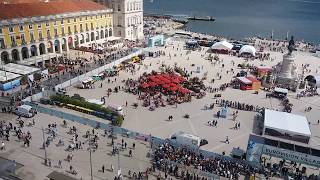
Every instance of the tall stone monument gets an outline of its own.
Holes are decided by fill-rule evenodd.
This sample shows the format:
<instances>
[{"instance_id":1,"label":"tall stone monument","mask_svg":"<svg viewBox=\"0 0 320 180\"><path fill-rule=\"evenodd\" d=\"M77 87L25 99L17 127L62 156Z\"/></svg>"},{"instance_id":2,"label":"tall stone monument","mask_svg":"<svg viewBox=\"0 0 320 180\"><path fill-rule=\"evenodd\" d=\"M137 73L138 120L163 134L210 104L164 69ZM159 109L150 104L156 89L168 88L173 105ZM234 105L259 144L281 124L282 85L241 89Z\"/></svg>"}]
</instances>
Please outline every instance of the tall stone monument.
<instances>
[{"instance_id":1,"label":"tall stone monument","mask_svg":"<svg viewBox=\"0 0 320 180\"><path fill-rule=\"evenodd\" d=\"M289 40L288 53L284 55L283 56L283 60L281 64L279 64L279 71L277 72L276 79L276 84L289 89L296 89L297 85L297 82L298 78L296 70L296 66L294 62L295 61L295 57L293 53L295 47L295 43L292 36L290 42Z\"/></svg>"}]
</instances>

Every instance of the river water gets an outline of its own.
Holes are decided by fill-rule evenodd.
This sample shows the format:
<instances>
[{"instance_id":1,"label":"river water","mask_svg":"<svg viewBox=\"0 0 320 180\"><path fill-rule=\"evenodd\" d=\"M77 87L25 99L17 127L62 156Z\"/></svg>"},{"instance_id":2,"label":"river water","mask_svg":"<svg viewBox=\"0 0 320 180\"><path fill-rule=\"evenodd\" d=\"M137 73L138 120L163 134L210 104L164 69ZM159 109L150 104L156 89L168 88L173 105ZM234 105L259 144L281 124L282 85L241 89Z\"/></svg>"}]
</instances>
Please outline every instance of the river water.
<instances>
[{"instance_id":1,"label":"river water","mask_svg":"<svg viewBox=\"0 0 320 180\"><path fill-rule=\"evenodd\" d=\"M187 28L189 30L204 33L217 35L232 38L240 39L248 37L257 36L270 37L273 31L274 38L280 39L284 39L289 31L289 36L294 35L296 39L320 44L320 0L144 0L144 11L147 13L153 13L177 15L202 16L212 16L216 18L216 22L196 21L189 21Z\"/></svg>"}]
</instances>

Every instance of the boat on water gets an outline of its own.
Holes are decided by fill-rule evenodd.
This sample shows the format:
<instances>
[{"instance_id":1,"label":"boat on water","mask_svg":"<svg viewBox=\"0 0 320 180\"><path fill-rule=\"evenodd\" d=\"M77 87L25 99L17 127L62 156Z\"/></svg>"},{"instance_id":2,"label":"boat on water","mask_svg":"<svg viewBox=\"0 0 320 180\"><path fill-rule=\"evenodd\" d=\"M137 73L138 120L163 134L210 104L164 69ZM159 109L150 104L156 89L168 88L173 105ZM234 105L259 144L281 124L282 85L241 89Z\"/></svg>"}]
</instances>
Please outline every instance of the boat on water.
<instances>
[{"instance_id":1,"label":"boat on water","mask_svg":"<svg viewBox=\"0 0 320 180\"><path fill-rule=\"evenodd\" d=\"M215 18L210 16L202 17L192 16L187 17L188 20L193 20L208 21L215 21Z\"/></svg>"}]
</instances>

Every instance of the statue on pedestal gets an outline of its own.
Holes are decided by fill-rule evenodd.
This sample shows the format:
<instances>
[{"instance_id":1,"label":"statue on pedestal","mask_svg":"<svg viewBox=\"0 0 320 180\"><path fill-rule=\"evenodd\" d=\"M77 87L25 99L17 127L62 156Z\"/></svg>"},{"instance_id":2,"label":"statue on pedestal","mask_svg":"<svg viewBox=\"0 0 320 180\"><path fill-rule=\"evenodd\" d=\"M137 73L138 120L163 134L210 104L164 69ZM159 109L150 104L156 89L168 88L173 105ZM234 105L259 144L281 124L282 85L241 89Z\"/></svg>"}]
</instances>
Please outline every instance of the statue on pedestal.
<instances>
[{"instance_id":1,"label":"statue on pedestal","mask_svg":"<svg viewBox=\"0 0 320 180\"><path fill-rule=\"evenodd\" d=\"M291 40L289 42L288 49L289 53L287 54L291 55L295 48L294 36L291 36Z\"/></svg>"},{"instance_id":2,"label":"statue on pedestal","mask_svg":"<svg viewBox=\"0 0 320 180\"><path fill-rule=\"evenodd\" d=\"M278 70L276 74L276 84L286 87L289 89L296 89L297 85L297 77L296 66L294 62L295 61L295 57L293 53L294 49L295 51L295 46L294 37L292 36L288 46L288 53L283 55L283 61L276 66L278 66Z\"/></svg>"}]
</instances>

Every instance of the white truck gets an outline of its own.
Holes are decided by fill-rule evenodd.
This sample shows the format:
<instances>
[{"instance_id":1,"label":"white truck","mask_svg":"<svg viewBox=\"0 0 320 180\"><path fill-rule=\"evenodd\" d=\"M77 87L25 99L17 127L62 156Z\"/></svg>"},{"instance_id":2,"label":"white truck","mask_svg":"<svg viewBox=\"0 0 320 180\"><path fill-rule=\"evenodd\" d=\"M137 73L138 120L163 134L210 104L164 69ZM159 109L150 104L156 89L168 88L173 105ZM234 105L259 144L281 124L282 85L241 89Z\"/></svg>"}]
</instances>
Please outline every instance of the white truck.
<instances>
[{"instance_id":1,"label":"white truck","mask_svg":"<svg viewBox=\"0 0 320 180\"><path fill-rule=\"evenodd\" d=\"M109 109L113 112L123 116L124 115L122 106L118 105L110 104L106 107Z\"/></svg>"},{"instance_id":2,"label":"white truck","mask_svg":"<svg viewBox=\"0 0 320 180\"><path fill-rule=\"evenodd\" d=\"M192 148L199 148L199 147L208 143L208 141L199 137L198 136L183 132L180 131L172 135L170 139L171 139L171 141L181 145L186 146Z\"/></svg>"},{"instance_id":3,"label":"white truck","mask_svg":"<svg viewBox=\"0 0 320 180\"><path fill-rule=\"evenodd\" d=\"M22 105L17 107L16 106L15 113L16 115L29 118L33 117L36 113L36 109L35 111L31 106L27 105Z\"/></svg>"}]
</instances>

